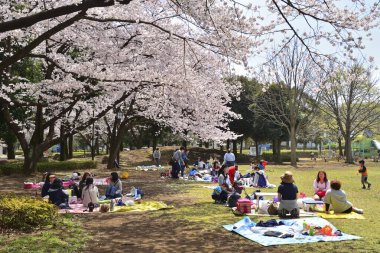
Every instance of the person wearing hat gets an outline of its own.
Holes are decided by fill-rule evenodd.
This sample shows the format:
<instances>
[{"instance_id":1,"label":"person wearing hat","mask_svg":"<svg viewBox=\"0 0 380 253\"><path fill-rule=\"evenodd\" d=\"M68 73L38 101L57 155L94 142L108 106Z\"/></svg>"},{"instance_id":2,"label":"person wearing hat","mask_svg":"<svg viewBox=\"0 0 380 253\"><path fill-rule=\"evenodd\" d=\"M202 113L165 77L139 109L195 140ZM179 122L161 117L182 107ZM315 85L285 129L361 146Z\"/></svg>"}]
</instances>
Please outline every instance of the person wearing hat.
<instances>
[{"instance_id":1,"label":"person wearing hat","mask_svg":"<svg viewBox=\"0 0 380 253\"><path fill-rule=\"evenodd\" d=\"M299 211L297 203L298 193L298 189L296 185L294 183L293 175L290 171L286 171L280 178L281 178L281 183L278 188L278 200L280 203L278 211L280 218L285 218L288 213L290 213L291 218L298 218L299 216Z\"/></svg>"},{"instance_id":2,"label":"person wearing hat","mask_svg":"<svg viewBox=\"0 0 380 253\"><path fill-rule=\"evenodd\" d=\"M365 162L364 160L360 160L359 162L360 166L359 170L357 171L362 174L361 178L361 182L363 186L362 185L362 189L366 189L366 188L365 184L367 184L368 188L367 188L369 191L371 187L371 183L368 182L368 170L364 164L365 164Z\"/></svg>"}]
</instances>

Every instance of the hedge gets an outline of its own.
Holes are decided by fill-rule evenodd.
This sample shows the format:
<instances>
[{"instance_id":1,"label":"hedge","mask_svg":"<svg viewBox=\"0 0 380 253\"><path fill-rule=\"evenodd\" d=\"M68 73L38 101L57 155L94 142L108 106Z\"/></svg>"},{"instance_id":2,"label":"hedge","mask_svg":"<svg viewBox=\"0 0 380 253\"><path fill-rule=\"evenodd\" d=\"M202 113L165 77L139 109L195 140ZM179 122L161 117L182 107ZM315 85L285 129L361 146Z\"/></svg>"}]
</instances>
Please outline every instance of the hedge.
<instances>
[{"instance_id":1,"label":"hedge","mask_svg":"<svg viewBox=\"0 0 380 253\"><path fill-rule=\"evenodd\" d=\"M70 171L81 170L96 169L97 165L97 161L87 160L70 160L66 161L45 161L37 163L37 169L39 172L60 171ZM16 162L12 163L0 163L0 173L5 175L9 175L13 173L23 173L23 162Z\"/></svg>"},{"instance_id":2,"label":"hedge","mask_svg":"<svg viewBox=\"0 0 380 253\"><path fill-rule=\"evenodd\" d=\"M58 214L57 207L44 201L41 199L34 199L30 197L20 196L15 196L10 195L6 196L0 196L0 228L5 230L12 229L27 231L53 224L58 220Z\"/></svg>"}]
</instances>

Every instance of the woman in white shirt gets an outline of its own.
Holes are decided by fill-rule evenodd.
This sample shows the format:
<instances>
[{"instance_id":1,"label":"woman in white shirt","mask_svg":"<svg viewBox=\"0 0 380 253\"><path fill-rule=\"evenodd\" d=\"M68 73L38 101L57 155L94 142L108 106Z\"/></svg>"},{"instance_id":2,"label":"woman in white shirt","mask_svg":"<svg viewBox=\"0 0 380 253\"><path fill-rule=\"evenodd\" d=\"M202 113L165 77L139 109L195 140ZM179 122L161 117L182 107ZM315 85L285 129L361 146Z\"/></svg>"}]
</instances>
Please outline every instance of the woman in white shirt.
<instances>
[{"instance_id":1,"label":"woman in white shirt","mask_svg":"<svg viewBox=\"0 0 380 253\"><path fill-rule=\"evenodd\" d=\"M98 200L99 192L97 187L93 184L94 180L93 178L89 177L86 180L86 187L85 185L82 191L82 202L84 207L88 207L88 205L91 201L94 205L96 205L98 204Z\"/></svg>"},{"instance_id":2,"label":"woman in white shirt","mask_svg":"<svg viewBox=\"0 0 380 253\"><path fill-rule=\"evenodd\" d=\"M314 191L314 199L317 200L322 200L326 193L326 191L330 189L330 182L327 177L327 175L325 171L319 171L315 180L314 181L313 185Z\"/></svg>"}]
</instances>

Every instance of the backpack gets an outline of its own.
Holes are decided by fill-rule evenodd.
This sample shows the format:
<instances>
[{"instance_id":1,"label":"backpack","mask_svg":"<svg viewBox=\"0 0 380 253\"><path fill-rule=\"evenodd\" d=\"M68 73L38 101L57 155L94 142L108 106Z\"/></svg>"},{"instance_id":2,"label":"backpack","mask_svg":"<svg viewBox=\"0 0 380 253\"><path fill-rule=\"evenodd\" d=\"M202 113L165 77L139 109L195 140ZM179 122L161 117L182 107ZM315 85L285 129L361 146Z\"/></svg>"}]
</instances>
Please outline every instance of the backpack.
<instances>
[{"instance_id":1,"label":"backpack","mask_svg":"<svg viewBox=\"0 0 380 253\"><path fill-rule=\"evenodd\" d=\"M235 207L237 206L237 202L241 197L241 195L236 192L234 192L228 199L228 206L231 207Z\"/></svg>"}]
</instances>

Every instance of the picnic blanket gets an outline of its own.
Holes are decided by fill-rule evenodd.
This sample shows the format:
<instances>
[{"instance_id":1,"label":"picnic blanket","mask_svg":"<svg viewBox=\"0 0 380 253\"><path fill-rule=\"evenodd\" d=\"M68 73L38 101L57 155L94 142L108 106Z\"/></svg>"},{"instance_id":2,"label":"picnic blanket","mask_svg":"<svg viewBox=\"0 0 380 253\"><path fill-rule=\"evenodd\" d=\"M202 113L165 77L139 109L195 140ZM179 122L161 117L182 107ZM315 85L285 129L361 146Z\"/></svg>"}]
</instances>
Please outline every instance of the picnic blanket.
<instances>
[{"instance_id":1,"label":"picnic blanket","mask_svg":"<svg viewBox=\"0 0 380 253\"><path fill-rule=\"evenodd\" d=\"M111 212L124 212L137 211L141 212L146 211L152 211L164 209L168 209L173 208L173 206L169 206L162 202L156 201L143 201L140 203L135 203L134 205L126 206L115 206L113 211ZM59 209L59 213L62 214L70 213L73 214L88 214L87 208L82 205L84 204L70 204L70 209ZM95 213L99 213L99 207L96 207L93 212ZM102 201L102 203L108 203L111 201L107 200L109 201Z\"/></svg>"},{"instance_id":2,"label":"picnic blanket","mask_svg":"<svg viewBox=\"0 0 380 253\"><path fill-rule=\"evenodd\" d=\"M334 233L337 229L331 223L326 220L322 218L317 217L300 219L278 220L276 221L278 222L282 221L285 225L273 227L257 227L255 222L250 221L249 217L245 217L245 218L234 224L222 226L227 230L238 234L248 239L258 243L264 246L269 246L289 244L297 244L317 242L327 242L334 241L354 240L362 238L360 237L343 233L341 236L334 236L316 235L312 236L306 235L302 235L303 225L304 222L317 226L324 227L322 226L328 225L332 228ZM277 237L265 236L264 233L268 231L279 232L283 234L290 234L295 235L292 237L281 238Z\"/></svg>"},{"instance_id":3,"label":"picnic blanket","mask_svg":"<svg viewBox=\"0 0 380 253\"><path fill-rule=\"evenodd\" d=\"M365 218L362 214L358 214L354 212L343 214L344 213L336 214L333 213L327 214L323 212L319 212L321 213L315 213L319 216L326 219L365 219Z\"/></svg>"},{"instance_id":4,"label":"picnic blanket","mask_svg":"<svg viewBox=\"0 0 380 253\"><path fill-rule=\"evenodd\" d=\"M257 217L278 217L278 215L274 215L266 214L259 213L254 210L253 209L251 213L245 213L244 215L248 216ZM302 217L317 217L317 214L311 212L307 212L303 210L300 210L299 216ZM231 208L234 214L237 215L237 213L235 213L237 208L235 207L233 207Z\"/></svg>"},{"instance_id":5,"label":"picnic blanket","mask_svg":"<svg viewBox=\"0 0 380 253\"><path fill-rule=\"evenodd\" d=\"M164 167L160 165L161 166L151 165L147 166L143 165L144 166L137 166L136 169L137 170L150 171L148 170L155 171L159 169L164 169Z\"/></svg>"}]
</instances>

